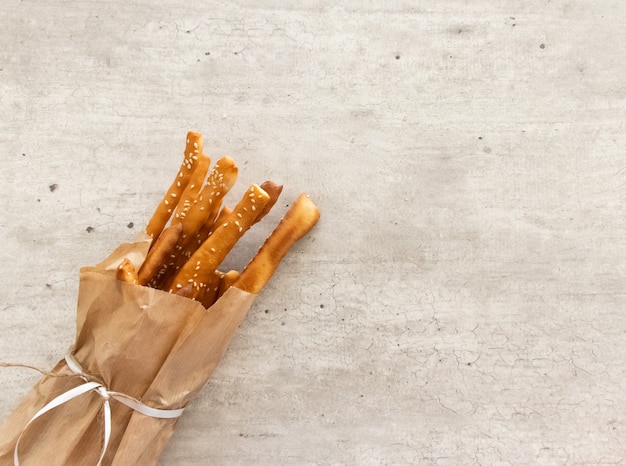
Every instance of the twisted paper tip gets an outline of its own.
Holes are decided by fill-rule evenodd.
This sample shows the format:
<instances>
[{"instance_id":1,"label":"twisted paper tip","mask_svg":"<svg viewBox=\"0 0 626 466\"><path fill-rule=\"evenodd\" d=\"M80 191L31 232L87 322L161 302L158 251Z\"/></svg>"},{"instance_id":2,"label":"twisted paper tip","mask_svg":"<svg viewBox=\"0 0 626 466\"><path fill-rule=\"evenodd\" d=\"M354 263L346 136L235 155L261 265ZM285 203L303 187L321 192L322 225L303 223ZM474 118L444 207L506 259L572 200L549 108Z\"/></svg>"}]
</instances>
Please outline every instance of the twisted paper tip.
<instances>
[{"instance_id":1,"label":"twisted paper tip","mask_svg":"<svg viewBox=\"0 0 626 466\"><path fill-rule=\"evenodd\" d=\"M70 352L65 357L66 364L74 373L83 379L86 382L56 397L48 403L36 413L32 417L23 429L17 439L14 451L14 462L15 466L19 466L18 450L20 441L30 424L43 415L53 409L75 398L91 391L98 393L103 399L103 443L97 466L101 465L107 450L111 435L111 414L110 399L113 398L121 403L142 414L151 417L165 419L170 419L180 417L184 411L184 408L176 409L161 409L153 408L142 403L134 398L124 394L110 390L99 382L92 381L72 355Z\"/></svg>"}]
</instances>

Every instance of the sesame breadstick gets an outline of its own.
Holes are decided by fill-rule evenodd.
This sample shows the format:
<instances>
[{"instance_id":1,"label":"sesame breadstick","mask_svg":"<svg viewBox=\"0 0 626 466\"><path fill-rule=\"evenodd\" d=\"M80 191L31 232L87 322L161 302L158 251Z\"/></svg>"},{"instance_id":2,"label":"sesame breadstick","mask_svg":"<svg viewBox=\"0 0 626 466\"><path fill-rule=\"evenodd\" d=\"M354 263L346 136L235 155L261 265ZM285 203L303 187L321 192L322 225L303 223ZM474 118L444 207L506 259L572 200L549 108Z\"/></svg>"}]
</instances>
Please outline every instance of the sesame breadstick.
<instances>
[{"instance_id":1,"label":"sesame breadstick","mask_svg":"<svg viewBox=\"0 0 626 466\"><path fill-rule=\"evenodd\" d=\"M270 197L270 201L268 202L263 210L259 215L255 223L261 220L271 209L275 205L282 191L283 187L282 185L279 185L269 180L261 184L260 186L263 190L267 192Z\"/></svg>"},{"instance_id":2,"label":"sesame breadstick","mask_svg":"<svg viewBox=\"0 0 626 466\"><path fill-rule=\"evenodd\" d=\"M236 243L250 227L254 222L258 214L265 206L270 196L257 185L253 184L247 191L231 213L222 224L217 226L209 237L191 257L176 275L170 287L170 291L176 290L183 287L188 283L194 283L194 297L199 293L200 289L206 287L207 282L213 277L218 267Z\"/></svg>"},{"instance_id":3,"label":"sesame breadstick","mask_svg":"<svg viewBox=\"0 0 626 466\"><path fill-rule=\"evenodd\" d=\"M292 205L278 225L266 240L257 253L242 272L239 277L233 285L238 288L249 293L258 294L265 285L271 278L285 255L294 244L311 230L318 220L320 215L319 211L311 199L305 194L301 194Z\"/></svg>"},{"instance_id":4,"label":"sesame breadstick","mask_svg":"<svg viewBox=\"0 0 626 466\"><path fill-rule=\"evenodd\" d=\"M188 238L184 245L177 252L179 258L176 271L182 266L210 235L217 225L223 224L225 218L233 211L229 208L224 206L215 219L209 219L191 239Z\"/></svg>"},{"instance_id":5,"label":"sesame breadstick","mask_svg":"<svg viewBox=\"0 0 626 466\"><path fill-rule=\"evenodd\" d=\"M183 233L179 244L184 247L188 242L192 241L197 232L201 229L204 224L213 222L218 214L222 199L235 183L238 175L238 170L237 166L232 158L225 156L218 160L208 176L206 182L197 195L194 202L180 218L177 217L172 220L172 223L182 223L183 227Z\"/></svg>"},{"instance_id":6,"label":"sesame breadstick","mask_svg":"<svg viewBox=\"0 0 626 466\"><path fill-rule=\"evenodd\" d=\"M171 254L182 233L182 225L178 224L166 227L153 244L148 253L138 273L138 278L139 284L144 285L149 284L152 280L156 279L163 266L167 264Z\"/></svg>"},{"instance_id":7,"label":"sesame breadstick","mask_svg":"<svg viewBox=\"0 0 626 466\"><path fill-rule=\"evenodd\" d=\"M175 294L179 296L180 296L188 298L193 298L193 287L191 283L188 284L188 285L184 287L177 290Z\"/></svg>"},{"instance_id":8,"label":"sesame breadstick","mask_svg":"<svg viewBox=\"0 0 626 466\"><path fill-rule=\"evenodd\" d=\"M261 189L266 192L269 198L264 207L259 209L257 216L253 222L253 225L260 221L271 209L279 197L283 187L271 181L267 181L260 185ZM204 283L205 288L201 302L208 308L219 296L219 290L220 284L223 274L218 271L213 275L208 277L207 281ZM221 225L217 221L216 225ZM212 231L208 233L210 235Z\"/></svg>"},{"instance_id":9,"label":"sesame breadstick","mask_svg":"<svg viewBox=\"0 0 626 466\"><path fill-rule=\"evenodd\" d=\"M120 281L134 284L138 284L137 272L132 262L128 258L124 258L118 267L116 271L116 278Z\"/></svg>"},{"instance_id":10,"label":"sesame breadstick","mask_svg":"<svg viewBox=\"0 0 626 466\"><path fill-rule=\"evenodd\" d=\"M193 171L197 163L198 155L202 152L203 138L200 133L192 132L188 132L186 142L184 157L181 167L175 179L157 207L146 228L146 233L155 239L159 236L170 218L173 211L176 207L181 196L191 177Z\"/></svg>"},{"instance_id":11,"label":"sesame breadstick","mask_svg":"<svg viewBox=\"0 0 626 466\"><path fill-rule=\"evenodd\" d=\"M228 288L234 284L241 274L236 270L229 270L227 273L223 273L220 277L218 288L218 298L223 295L223 294Z\"/></svg>"},{"instance_id":12,"label":"sesame breadstick","mask_svg":"<svg viewBox=\"0 0 626 466\"><path fill-rule=\"evenodd\" d=\"M202 244L210 235L217 225L223 224L225 218L233 211L227 207L223 207L214 221L207 221L191 241L187 241L184 246L177 244L173 255L165 267L168 271L163 270L160 281L154 287L164 290L169 290L176 274Z\"/></svg>"},{"instance_id":13,"label":"sesame breadstick","mask_svg":"<svg viewBox=\"0 0 626 466\"><path fill-rule=\"evenodd\" d=\"M172 218L172 224L177 224L183 222L190 209L196 204L210 166L210 157L202 152L198 157L197 163L193 171L188 184L179 198L179 202Z\"/></svg>"}]
</instances>

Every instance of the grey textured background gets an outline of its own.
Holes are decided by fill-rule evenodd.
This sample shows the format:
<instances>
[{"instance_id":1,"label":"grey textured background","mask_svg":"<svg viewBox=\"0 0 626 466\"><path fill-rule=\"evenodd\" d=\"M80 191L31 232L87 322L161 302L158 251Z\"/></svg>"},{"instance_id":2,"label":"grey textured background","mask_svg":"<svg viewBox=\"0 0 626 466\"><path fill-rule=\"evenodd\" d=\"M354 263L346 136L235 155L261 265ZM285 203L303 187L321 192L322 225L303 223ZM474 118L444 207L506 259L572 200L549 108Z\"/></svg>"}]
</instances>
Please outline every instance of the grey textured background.
<instances>
[{"instance_id":1,"label":"grey textured background","mask_svg":"<svg viewBox=\"0 0 626 466\"><path fill-rule=\"evenodd\" d=\"M626 298L626 134L626 3L620 0L476 0L368 2L292 1L229 2L118 0L3 0L0 4L0 280L0 360L51 367L73 341L78 268L99 261L120 242L132 239L145 223L180 164L186 130L202 131L210 156L232 155L242 168L234 193L269 178L285 185L282 202L229 261L243 265L297 193L308 191L323 212L316 230L296 247L254 306L210 383L185 415L162 461L162 465L247 464L482 464L608 465L626 463ZM39 376L30 370L0 368L0 418L4 418Z\"/></svg>"}]
</instances>

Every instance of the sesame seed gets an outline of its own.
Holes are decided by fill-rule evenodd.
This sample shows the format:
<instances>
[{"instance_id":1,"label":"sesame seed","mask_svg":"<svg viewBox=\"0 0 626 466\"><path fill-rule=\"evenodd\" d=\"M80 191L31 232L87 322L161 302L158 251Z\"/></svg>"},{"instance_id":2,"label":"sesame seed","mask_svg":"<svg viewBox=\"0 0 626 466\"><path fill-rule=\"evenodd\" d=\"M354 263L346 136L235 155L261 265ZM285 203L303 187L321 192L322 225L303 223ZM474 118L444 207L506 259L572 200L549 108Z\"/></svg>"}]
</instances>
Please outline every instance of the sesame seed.
<instances>
[{"instance_id":1,"label":"sesame seed","mask_svg":"<svg viewBox=\"0 0 626 466\"><path fill-rule=\"evenodd\" d=\"M256 208L253 204L251 207L252 211L255 211L256 209Z\"/></svg>"},{"instance_id":2,"label":"sesame seed","mask_svg":"<svg viewBox=\"0 0 626 466\"><path fill-rule=\"evenodd\" d=\"M238 231L241 232L243 231L243 229L241 226Z\"/></svg>"},{"instance_id":3,"label":"sesame seed","mask_svg":"<svg viewBox=\"0 0 626 466\"><path fill-rule=\"evenodd\" d=\"M254 193L251 193L250 195L249 193L249 197L252 197L250 198L254 197Z\"/></svg>"},{"instance_id":4,"label":"sesame seed","mask_svg":"<svg viewBox=\"0 0 626 466\"><path fill-rule=\"evenodd\" d=\"M182 288L182 284L178 283L180 284L178 284L175 286L179 289Z\"/></svg>"},{"instance_id":5,"label":"sesame seed","mask_svg":"<svg viewBox=\"0 0 626 466\"><path fill-rule=\"evenodd\" d=\"M168 200L164 200L164 204L167 205L169 205L169 201Z\"/></svg>"},{"instance_id":6,"label":"sesame seed","mask_svg":"<svg viewBox=\"0 0 626 466\"><path fill-rule=\"evenodd\" d=\"M196 142L193 143L194 148L198 148L198 143Z\"/></svg>"},{"instance_id":7,"label":"sesame seed","mask_svg":"<svg viewBox=\"0 0 626 466\"><path fill-rule=\"evenodd\" d=\"M240 226L239 222L237 221L233 222L236 224L234 225Z\"/></svg>"},{"instance_id":8,"label":"sesame seed","mask_svg":"<svg viewBox=\"0 0 626 466\"><path fill-rule=\"evenodd\" d=\"M254 187L251 187L250 190L252 192L254 192Z\"/></svg>"},{"instance_id":9,"label":"sesame seed","mask_svg":"<svg viewBox=\"0 0 626 466\"><path fill-rule=\"evenodd\" d=\"M193 281L193 279L188 279L188 283L192 283Z\"/></svg>"},{"instance_id":10,"label":"sesame seed","mask_svg":"<svg viewBox=\"0 0 626 466\"><path fill-rule=\"evenodd\" d=\"M177 187L181 187L181 185L180 181L177 181Z\"/></svg>"},{"instance_id":11,"label":"sesame seed","mask_svg":"<svg viewBox=\"0 0 626 466\"><path fill-rule=\"evenodd\" d=\"M242 218L242 214L241 213L237 213L237 216L240 218Z\"/></svg>"},{"instance_id":12,"label":"sesame seed","mask_svg":"<svg viewBox=\"0 0 626 466\"><path fill-rule=\"evenodd\" d=\"M176 198L177 197L176 193L171 193L171 195L170 193L171 197Z\"/></svg>"},{"instance_id":13,"label":"sesame seed","mask_svg":"<svg viewBox=\"0 0 626 466\"><path fill-rule=\"evenodd\" d=\"M224 222L223 227L227 227L228 226L228 222L226 223L225 224Z\"/></svg>"},{"instance_id":14,"label":"sesame seed","mask_svg":"<svg viewBox=\"0 0 626 466\"><path fill-rule=\"evenodd\" d=\"M216 252L215 248L210 248L211 252Z\"/></svg>"}]
</instances>

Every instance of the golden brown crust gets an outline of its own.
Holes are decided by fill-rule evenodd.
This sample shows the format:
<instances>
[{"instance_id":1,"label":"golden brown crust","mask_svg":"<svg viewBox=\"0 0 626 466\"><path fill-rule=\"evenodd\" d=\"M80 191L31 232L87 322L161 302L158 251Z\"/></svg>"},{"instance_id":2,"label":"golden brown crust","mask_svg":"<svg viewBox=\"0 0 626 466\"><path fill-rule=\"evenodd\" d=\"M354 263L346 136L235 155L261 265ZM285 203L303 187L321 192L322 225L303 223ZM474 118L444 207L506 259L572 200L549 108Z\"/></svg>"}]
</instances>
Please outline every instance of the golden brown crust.
<instances>
[{"instance_id":1,"label":"golden brown crust","mask_svg":"<svg viewBox=\"0 0 626 466\"><path fill-rule=\"evenodd\" d=\"M203 138L201 134L196 132L188 132L187 137L184 158L179 171L175 179L154 212L146 227L146 233L151 236L154 240L159 236L170 218L180 199L180 197L188 184L197 162L199 154L202 152Z\"/></svg>"},{"instance_id":2,"label":"golden brown crust","mask_svg":"<svg viewBox=\"0 0 626 466\"><path fill-rule=\"evenodd\" d=\"M255 221L259 213L269 200L269 195L258 186L253 184L246 192L231 214L220 225L216 225L215 229L211 235L190 258L176 275L170 287L170 291L179 289L193 282L194 290L194 297L199 293L201 288L205 288L215 274L218 267L237 242Z\"/></svg>"},{"instance_id":3,"label":"golden brown crust","mask_svg":"<svg viewBox=\"0 0 626 466\"><path fill-rule=\"evenodd\" d=\"M198 157L197 163L194 169L188 184L183 192L180 196L179 202L172 218L172 225L184 222L185 218L189 211L197 202L198 197L201 190L210 167L210 157L203 153L200 153Z\"/></svg>"},{"instance_id":4,"label":"golden brown crust","mask_svg":"<svg viewBox=\"0 0 626 466\"><path fill-rule=\"evenodd\" d=\"M182 233L182 225L178 224L166 228L152 245L138 273L138 281L140 285L145 285L157 279L157 276L162 269L164 264L166 264L170 261L170 257Z\"/></svg>"},{"instance_id":5,"label":"golden brown crust","mask_svg":"<svg viewBox=\"0 0 626 466\"><path fill-rule=\"evenodd\" d=\"M132 262L128 258L124 258L123 260L117 268L116 273L116 278L120 281L134 284L138 284L138 277L136 269Z\"/></svg>"},{"instance_id":6,"label":"golden brown crust","mask_svg":"<svg viewBox=\"0 0 626 466\"><path fill-rule=\"evenodd\" d=\"M208 176L206 182L197 194L194 201L180 219L176 218L172 220L174 224L179 222L183 224L183 232L180 244L183 247L194 238L203 225L213 223L219 212L222 199L235 183L238 175L238 168L233 159L227 156L218 160Z\"/></svg>"},{"instance_id":7,"label":"golden brown crust","mask_svg":"<svg viewBox=\"0 0 626 466\"><path fill-rule=\"evenodd\" d=\"M302 193L291 206L279 224L266 240L257 253L242 272L233 286L250 293L258 294L265 285L271 278L285 255L296 242L310 231L319 219L320 214L318 209L308 195Z\"/></svg>"},{"instance_id":8,"label":"golden brown crust","mask_svg":"<svg viewBox=\"0 0 626 466\"><path fill-rule=\"evenodd\" d=\"M235 270L230 270L225 273L220 275L218 290L218 294L217 298L221 297L226 290L236 282L240 275L239 271Z\"/></svg>"},{"instance_id":9,"label":"golden brown crust","mask_svg":"<svg viewBox=\"0 0 626 466\"><path fill-rule=\"evenodd\" d=\"M188 285L182 288L177 290L175 293L176 295L188 298L193 298L193 289L192 284L188 284Z\"/></svg>"},{"instance_id":10,"label":"golden brown crust","mask_svg":"<svg viewBox=\"0 0 626 466\"><path fill-rule=\"evenodd\" d=\"M255 223L259 221L268 214L277 201L282 191L283 187L282 185L279 185L270 180L268 180L260 185L261 189L267 192L270 198L270 199L260 214Z\"/></svg>"}]
</instances>

